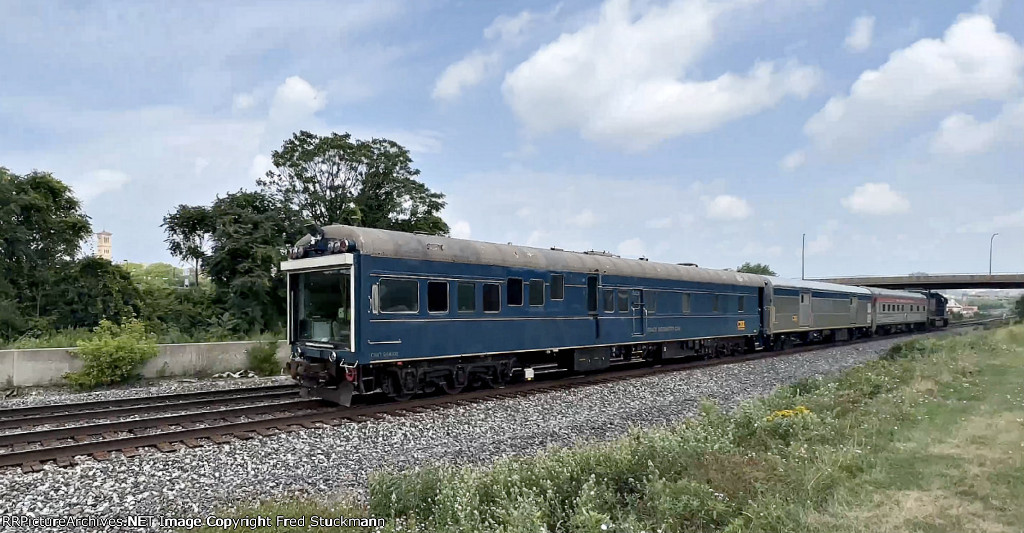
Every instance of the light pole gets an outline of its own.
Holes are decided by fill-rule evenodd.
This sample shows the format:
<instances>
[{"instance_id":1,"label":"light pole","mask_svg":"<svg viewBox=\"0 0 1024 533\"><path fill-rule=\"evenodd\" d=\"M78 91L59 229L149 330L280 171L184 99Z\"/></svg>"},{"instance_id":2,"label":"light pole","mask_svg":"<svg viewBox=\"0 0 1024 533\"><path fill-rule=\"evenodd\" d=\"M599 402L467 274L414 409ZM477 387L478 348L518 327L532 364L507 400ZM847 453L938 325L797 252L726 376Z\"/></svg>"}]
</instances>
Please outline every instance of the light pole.
<instances>
[{"instance_id":1,"label":"light pole","mask_svg":"<svg viewBox=\"0 0 1024 533\"><path fill-rule=\"evenodd\" d=\"M999 235L999 233L994 233L990 238L990 242L989 273L990 277L992 274L992 257L993 241L995 236Z\"/></svg>"},{"instance_id":2,"label":"light pole","mask_svg":"<svg viewBox=\"0 0 1024 533\"><path fill-rule=\"evenodd\" d=\"M805 232L802 236L801 262L801 280L805 279L805 239L806 235Z\"/></svg>"}]
</instances>

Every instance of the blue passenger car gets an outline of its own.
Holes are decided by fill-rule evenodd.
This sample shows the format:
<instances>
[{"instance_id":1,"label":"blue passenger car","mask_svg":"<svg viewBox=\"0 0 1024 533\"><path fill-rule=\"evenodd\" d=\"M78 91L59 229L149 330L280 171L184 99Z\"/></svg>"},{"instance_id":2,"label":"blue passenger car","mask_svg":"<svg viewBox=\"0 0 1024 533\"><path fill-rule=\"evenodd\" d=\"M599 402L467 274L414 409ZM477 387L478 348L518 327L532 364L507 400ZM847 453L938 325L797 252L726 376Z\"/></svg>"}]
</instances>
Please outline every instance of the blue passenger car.
<instances>
[{"instance_id":1,"label":"blue passenger car","mask_svg":"<svg viewBox=\"0 0 1024 533\"><path fill-rule=\"evenodd\" d=\"M601 253L532 248L346 226L319 227L293 247L281 268L288 273L289 339L293 355L288 367L312 394L347 404L352 393L384 392L399 399L435 388L455 392L472 383L498 384L553 368L590 372L624 361L693 355L716 356L752 349L760 345L765 281L761 276L620 258Z\"/></svg>"}]
</instances>

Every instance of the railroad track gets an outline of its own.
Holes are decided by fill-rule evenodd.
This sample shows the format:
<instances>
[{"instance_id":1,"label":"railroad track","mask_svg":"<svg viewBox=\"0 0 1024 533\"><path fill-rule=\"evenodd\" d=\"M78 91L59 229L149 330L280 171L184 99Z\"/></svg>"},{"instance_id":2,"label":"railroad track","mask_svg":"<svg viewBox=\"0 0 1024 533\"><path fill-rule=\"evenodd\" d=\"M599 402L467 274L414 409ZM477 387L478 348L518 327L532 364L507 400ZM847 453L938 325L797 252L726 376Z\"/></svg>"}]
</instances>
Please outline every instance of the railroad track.
<instances>
[{"instance_id":1,"label":"railroad track","mask_svg":"<svg viewBox=\"0 0 1024 533\"><path fill-rule=\"evenodd\" d=\"M718 359L674 362L653 366L641 366L625 363L610 371L513 384L503 388L479 390L452 395L417 398L409 401L358 405L346 408L311 400L288 398L288 394L298 395L297 391L278 391L282 396L254 405L208 410L54 428L47 428L0 434L0 460L0 467L20 466L26 472L42 470L43 463L52 461L58 466L71 466L82 456L91 456L99 461L109 459L112 452L120 452L129 457L141 454L140 448L153 447L163 452L272 435L278 433L420 413L492 400L525 397L541 393L622 381L646 376L797 354L824 349L851 346L880 339L868 338L841 344L815 344L774 352L759 352ZM235 401L231 396L175 402L169 401L148 404L166 413L165 407L190 402L194 405L223 407L225 401ZM39 412L20 418L72 416L72 406L59 406L68 409L66 413ZM111 405L107 415L117 410L138 409L141 414L146 404L133 404ZM981 325L989 321L974 321L952 325L946 330ZM0 423L17 418L3 418L20 409L0 410ZM78 411L96 419L96 405ZM89 402L83 406L106 402Z\"/></svg>"}]
</instances>

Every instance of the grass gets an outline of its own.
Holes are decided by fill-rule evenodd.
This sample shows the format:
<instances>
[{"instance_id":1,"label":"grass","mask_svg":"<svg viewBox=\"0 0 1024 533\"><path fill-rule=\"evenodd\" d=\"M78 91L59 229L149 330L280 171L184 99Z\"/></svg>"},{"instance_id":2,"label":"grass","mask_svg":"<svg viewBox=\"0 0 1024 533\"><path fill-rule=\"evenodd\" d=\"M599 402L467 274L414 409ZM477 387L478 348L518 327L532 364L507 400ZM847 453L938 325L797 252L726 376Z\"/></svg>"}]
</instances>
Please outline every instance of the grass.
<instances>
[{"instance_id":1,"label":"grass","mask_svg":"<svg viewBox=\"0 0 1024 533\"><path fill-rule=\"evenodd\" d=\"M386 531L498 531L502 532L585 531L924 532L1021 531L1024 521L1024 399L1024 325L968 335L906 342L893 348L886 357L831 378L805 381L725 413L706 403L699 417L671 428L635 431L612 443L549 451L534 457L504 459L488 467L434 466L407 472L378 472L371 477L367 504L311 498L269 502L235 511L233 516L371 516L387 518ZM275 526L265 531L340 531L336 528L310 528L308 521L303 527Z\"/></svg>"}]
</instances>

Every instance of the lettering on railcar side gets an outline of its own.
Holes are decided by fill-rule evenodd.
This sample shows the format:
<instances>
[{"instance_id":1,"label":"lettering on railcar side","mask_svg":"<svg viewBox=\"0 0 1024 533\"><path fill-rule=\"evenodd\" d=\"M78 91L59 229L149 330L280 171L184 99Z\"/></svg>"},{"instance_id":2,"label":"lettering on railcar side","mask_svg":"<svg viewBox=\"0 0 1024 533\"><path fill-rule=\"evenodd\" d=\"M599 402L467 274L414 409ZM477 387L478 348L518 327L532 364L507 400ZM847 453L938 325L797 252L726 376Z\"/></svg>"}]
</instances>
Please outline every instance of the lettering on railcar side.
<instances>
[{"instance_id":1,"label":"lettering on railcar side","mask_svg":"<svg viewBox=\"0 0 1024 533\"><path fill-rule=\"evenodd\" d=\"M375 352L370 354L370 358L397 358L400 354L396 351L391 351L389 352Z\"/></svg>"},{"instance_id":2,"label":"lettering on railcar side","mask_svg":"<svg viewBox=\"0 0 1024 533\"><path fill-rule=\"evenodd\" d=\"M737 329L741 331L744 330L745 330L745 320L740 320L738 321L737 322Z\"/></svg>"}]
</instances>

